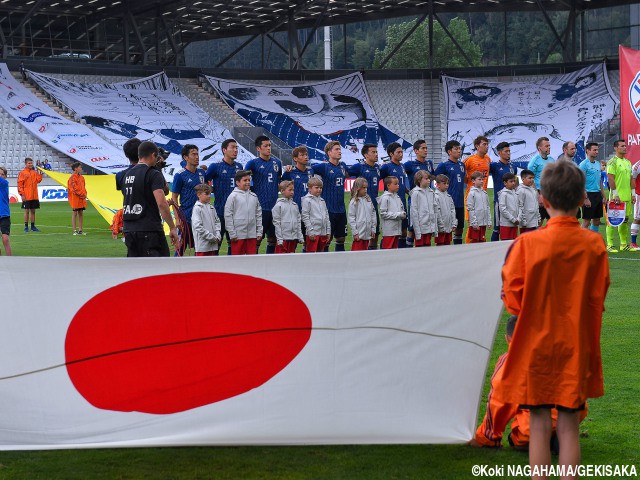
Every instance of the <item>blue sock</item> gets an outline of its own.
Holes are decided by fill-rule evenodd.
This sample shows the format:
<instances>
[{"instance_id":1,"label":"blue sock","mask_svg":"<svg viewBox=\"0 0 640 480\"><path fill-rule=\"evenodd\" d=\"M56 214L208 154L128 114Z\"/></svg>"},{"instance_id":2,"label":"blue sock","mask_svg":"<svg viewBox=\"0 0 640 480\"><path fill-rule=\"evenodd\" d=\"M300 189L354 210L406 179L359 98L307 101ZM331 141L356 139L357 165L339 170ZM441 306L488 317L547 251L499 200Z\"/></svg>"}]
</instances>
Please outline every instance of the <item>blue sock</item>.
<instances>
[{"instance_id":1,"label":"blue sock","mask_svg":"<svg viewBox=\"0 0 640 480\"><path fill-rule=\"evenodd\" d=\"M492 232L491 240L492 242L501 240L500 239L499 236L499 232L497 229L493 229L495 230Z\"/></svg>"},{"instance_id":2,"label":"blue sock","mask_svg":"<svg viewBox=\"0 0 640 480\"><path fill-rule=\"evenodd\" d=\"M335 246L335 252L343 252L345 251L345 247L344 243L336 243Z\"/></svg>"},{"instance_id":3,"label":"blue sock","mask_svg":"<svg viewBox=\"0 0 640 480\"><path fill-rule=\"evenodd\" d=\"M453 243L454 245L458 245L463 243L462 240L462 236L456 236L454 235L453 239Z\"/></svg>"},{"instance_id":4,"label":"blue sock","mask_svg":"<svg viewBox=\"0 0 640 480\"><path fill-rule=\"evenodd\" d=\"M631 235L631 243L636 244L637 242L637 236L639 235L635 234L637 235Z\"/></svg>"},{"instance_id":5,"label":"blue sock","mask_svg":"<svg viewBox=\"0 0 640 480\"><path fill-rule=\"evenodd\" d=\"M266 250L266 254L274 254L275 252L275 245L273 244L267 244Z\"/></svg>"},{"instance_id":6,"label":"blue sock","mask_svg":"<svg viewBox=\"0 0 640 480\"><path fill-rule=\"evenodd\" d=\"M228 245L227 255L230 256L232 255L231 246L230 242Z\"/></svg>"},{"instance_id":7,"label":"blue sock","mask_svg":"<svg viewBox=\"0 0 640 480\"><path fill-rule=\"evenodd\" d=\"M407 237L406 240L406 248L413 248L414 244L414 237Z\"/></svg>"},{"instance_id":8,"label":"blue sock","mask_svg":"<svg viewBox=\"0 0 640 480\"><path fill-rule=\"evenodd\" d=\"M407 248L407 242L406 238L399 238L398 243L398 249L405 248Z\"/></svg>"},{"instance_id":9,"label":"blue sock","mask_svg":"<svg viewBox=\"0 0 640 480\"><path fill-rule=\"evenodd\" d=\"M371 245L371 243L368 247L368 250L377 250L377 245L373 244L375 245Z\"/></svg>"},{"instance_id":10,"label":"blue sock","mask_svg":"<svg viewBox=\"0 0 640 480\"><path fill-rule=\"evenodd\" d=\"M590 225L589 228L590 230L595 232L598 233L599 231L599 226L595 225Z\"/></svg>"}]
</instances>

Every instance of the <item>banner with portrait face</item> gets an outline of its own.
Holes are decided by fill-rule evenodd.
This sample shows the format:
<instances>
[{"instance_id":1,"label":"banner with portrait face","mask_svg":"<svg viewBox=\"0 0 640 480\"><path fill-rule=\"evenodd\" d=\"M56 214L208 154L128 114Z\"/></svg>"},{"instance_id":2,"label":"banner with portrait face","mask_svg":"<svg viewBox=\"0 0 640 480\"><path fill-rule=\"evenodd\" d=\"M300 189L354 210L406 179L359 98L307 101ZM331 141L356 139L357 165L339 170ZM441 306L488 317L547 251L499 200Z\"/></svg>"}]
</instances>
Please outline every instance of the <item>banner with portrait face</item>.
<instances>
[{"instance_id":1,"label":"banner with portrait face","mask_svg":"<svg viewBox=\"0 0 640 480\"><path fill-rule=\"evenodd\" d=\"M618 101L610 88L605 65L603 63L590 66L572 73L530 82L492 82L443 77L443 83L446 111L447 139L460 141L464 155L472 154L474 138L481 135L488 137L492 149L499 143L505 141L510 144L512 161L527 161L537 154L536 140L541 137L549 138L551 145L551 156L556 158L562 154L562 144L567 141L574 142L578 148L574 161L578 162L585 158L584 147L592 131L612 118ZM490 149L489 154L495 158L498 152Z\"/></svg>"},{"instance_id":2,"label":"banner with portrait face","mask_svg":"<svg viewBox=\"0 0 640 480\"><path fill-rule=\"evenodd\" d=\"M230 132L180 92L164 72L141 79L126 82L94 84L73 82L29 71L28 75L39 87L72 111L90 127L111 143L119 148L129 139L135 137L153 142L170 152L165 173L170 179L180 167L182 147L187 144L197 145L200 152L200 162L207 165L213 162L222 160L221 144L226 139L232 137ZM238 161L243 164L254 156L239 145Z\"/></svg>"},{"instance_id":3,"label":"banner with portrait face","mask_svg":"<svg viewBox=\"0 0 640 480\"><path fill-rule=\"evenodd\" d=\"M333 80L293 85L255 84L205 76L209 83L226 103L252 125L263 127L293 147L305 144L309 150L309 158L313 160L326 160L324 146L330 141L339 141L342 147L342 161L348 164L356 163L362 156L360 152L363 144L373 144L378 146L380 159L386 157L385 147L395 141L405 149L405 160L414 155L410 144L380 123L372 107L361 74L355 73Z\"/></svg>"}]
</instances>

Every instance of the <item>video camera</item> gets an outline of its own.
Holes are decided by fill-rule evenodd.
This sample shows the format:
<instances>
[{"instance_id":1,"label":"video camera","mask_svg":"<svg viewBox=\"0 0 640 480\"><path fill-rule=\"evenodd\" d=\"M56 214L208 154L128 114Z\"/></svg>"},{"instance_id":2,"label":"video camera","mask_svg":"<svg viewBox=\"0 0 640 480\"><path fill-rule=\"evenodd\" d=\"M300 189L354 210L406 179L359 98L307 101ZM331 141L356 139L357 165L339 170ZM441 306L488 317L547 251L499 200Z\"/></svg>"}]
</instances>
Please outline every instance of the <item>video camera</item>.
<instances>
[{"instance_id":1,"label":"video camera","mask_svg":"<svg viewBox=\"0 0 640 480\"><path fill-rule=\"evenodd\" d=\"M167 166L167 162L166 161L170 154L171 153L161 147L158 147L158 152L157 157L158 159L154 168L159 169L157 170L161 171Z\"/></svg>"}]
</instances>

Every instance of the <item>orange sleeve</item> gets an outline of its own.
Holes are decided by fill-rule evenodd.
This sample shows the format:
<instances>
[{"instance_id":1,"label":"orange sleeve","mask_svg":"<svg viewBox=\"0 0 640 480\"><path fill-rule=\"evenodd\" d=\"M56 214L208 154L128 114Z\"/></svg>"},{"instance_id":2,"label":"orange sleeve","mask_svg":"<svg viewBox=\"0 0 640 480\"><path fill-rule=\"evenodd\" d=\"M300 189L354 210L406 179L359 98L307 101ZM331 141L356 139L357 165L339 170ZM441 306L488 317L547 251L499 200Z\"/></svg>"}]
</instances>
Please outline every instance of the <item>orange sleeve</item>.
<instances>
[{"instance_id":1,"label":"orange sleeve","mask_svg":"<svg viewBox=\"0 0 640 480\"><path fill-rule=\"evenodd\" d=\"M18 192L20 196L24 196L25 194L24 188L25 180L24 171L20 171L17 182Z\"/></svg>"},{"instance_id":2,"label":"orange sleeve","mask_svg":"<svg viewBox=\"0 0 640 480\"><path fill-rule=\"evenodd\" d=\"M497 448L502 446L502 437L507 425L516 414L519 405L511 403L504 403L496 399L493 394L495 385L500 382L502 374L502 368L507 358L506 353L497 360L491 382L491 388L488 397L486 412L483 421L476 431L475 439L480 446Z\"/></svg>"},{"instance_id":3,"label":"orange sleeve","mask_svg":"<svg viewBox=\"0 0 640 480\"><path fill-rule=\"evenodd\" d=\"M122 231L123 225L123 209L119 209L115 214L112 221L111 226L111 231L116 235Z\"/></svg>"},{"instance_id":4,"label":"orange sleeve","mask_svg":"<svg viewBox=\"0 0 640 480\"><path fill-rule=\"evenodd\" d=\"M525 265L525 259L523 249L523 243L517 239L512 244L508 251L502 271L502 278L503 282L501 296L507 311L515 315L519 315L521 310L524 287Z\"/></svg>"}]
</instances>

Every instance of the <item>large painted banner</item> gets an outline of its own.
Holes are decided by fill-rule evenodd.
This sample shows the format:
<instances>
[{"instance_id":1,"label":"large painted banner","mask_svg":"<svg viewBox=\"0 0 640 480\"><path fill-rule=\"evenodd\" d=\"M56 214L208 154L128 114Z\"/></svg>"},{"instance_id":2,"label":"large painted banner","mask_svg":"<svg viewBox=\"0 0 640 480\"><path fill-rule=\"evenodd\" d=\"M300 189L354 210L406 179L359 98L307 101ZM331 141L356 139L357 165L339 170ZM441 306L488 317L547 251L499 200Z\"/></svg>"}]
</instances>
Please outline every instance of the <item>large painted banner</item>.
<instances>
[{"instance_id":1,"label":"large painted banner","mask_svg":"<svg viewBox=\"0 0 640 480\"><path fill-rule=\"evenodd\" d=\"M0 301L4 321L0 325L0 449L35 449L192 445L438 443L463 443L472 438L488 361L502 309L500 270L509 242L495 242L489 244L395 251L203 258L115 259L0 257ZM176 300L172 292L195 292L188 304ZM34 279L48 286L33 297ZM461 271L469 288L459 289ZM416 265L429 265L430 275Z\"/></svg>"},{"instance_id":2,"label":"large painted banner","mask_svg":"<svg viewBox=\"0 0 640 480\"><path fill-rule=\"evenodd\" d=\"M627 157L633 165L640 160L640 51L624 47L619 45L620 73L621 123L622 137L627 143Z\"/></svg>"},{"instance_id":3,"label":"large painted banner","mask_svg":"<svg viewBox=\"0 0 640 480\"><path fill-rule=\"evenodd\" d=\"M479 135L488 136L492 149L503 140L510 143L512 161L527 161L537 154L536 140L545 135L551 141L551 156L556 158L562 154L562 144L566 141L574 141L578 148L574 161L580 161L585 158L584 146L593 130L613 117L618 102L610 87L604 63L590 66L572 73L527 83L518 82L502 83L442 77L446 109L447 139L460 141L465 154L470 154L473 147L473 139ZM495 159L499 155L494 151Z\"/></svg>"},{"instance_id":4,"label":"large painted banner","mask_svg":"<svg viewBox=\"0 0 640 480\"><path fill-rule=\"evenodd\" d=\"M120 150L106 141L89 128L61 116L17 81L4 63L0 63L0 107L6 111L21 125L35 137L49 146L74 159L106 173L112 173L118 171L127 166L128 162Z\"/></svg>"},{"instance_id":5,"label":"large painted banner","mask_svg":"<svg viewBox=\"0 0 640 480\"><path fill-rule=\"evenodd\" d=\"M164 72L142 79L110 84L89 84L72 82L28 71L28 75L45 91L71 110L91 127L110 142L120 148L129 139L135 137L153 142L171 152L165 174L168 178L172 178L181 161L180 151L185 144L194 144L199 147L201 163L209 164L222 159L221 144L225 139L232 137L230 132L180 92ZM244 163L255 156L239 146L238 162Z\"/></svg>"},{"instance_id":6,"label":"large painted banner","mask_svg":"<svg viewBox=\"0 0 640 480\"><path fill-rule=\"evenodd\" d=\"M405 160L414 154L410 144L380 124L372 107L361 74L355 73L334 80L296 85L271 85L246 83L205 76L209 83L226 103L251 124L265 128L291 146L306 145L309 149L309 157L313 160L325 160L324 147L328 141L339 140L343 148L342 160L351 165L362 158L360 151L365 142L380 146L381 157L386 156L384 147L393 142L399 142L405 150Z\"/></svg>"}]
</instances>

